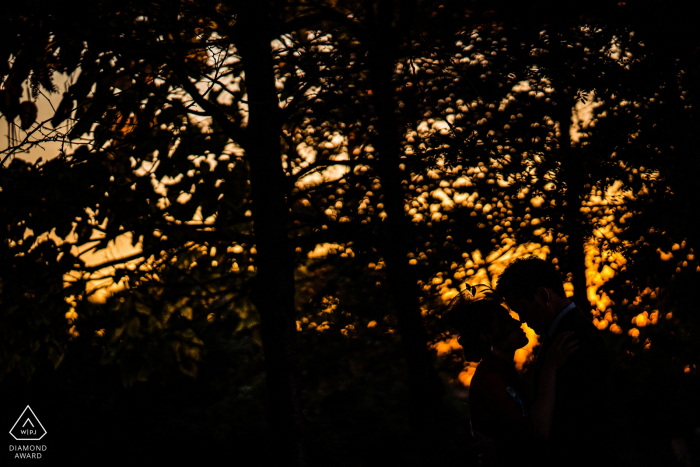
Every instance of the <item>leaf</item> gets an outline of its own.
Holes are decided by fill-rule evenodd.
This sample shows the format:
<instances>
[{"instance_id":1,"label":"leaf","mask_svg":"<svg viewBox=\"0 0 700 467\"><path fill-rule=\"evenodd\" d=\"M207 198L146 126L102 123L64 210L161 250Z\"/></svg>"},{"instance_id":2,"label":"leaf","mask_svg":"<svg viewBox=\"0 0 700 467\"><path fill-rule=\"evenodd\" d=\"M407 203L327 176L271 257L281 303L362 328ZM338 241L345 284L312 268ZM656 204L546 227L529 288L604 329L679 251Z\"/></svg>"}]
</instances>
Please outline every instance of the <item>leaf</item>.
<instances>
[{"instance_id":1,"label":"leaf","mask_svg":"<svg viewBox=\"0 0 700 467\"><path fill-rule=\"evenodd\" d=\"M136 337L140 335L140 321L138 317L134 316L127 322L126 327L126 332L127 336Z\"/></svg>"},{"instance_id":2,"label":"leaf","mask_svg":"<svg viewBox=\"0 0 700 467\"><path fill-rule=\"evenodd\" d=\"M38 110L36 104L30 101L25 101L20 103L20 107L19 114L21 122L21 129L26 130L32 126L36 120Z\"/></svg>"},{"instance_id":3,"label":"leaf","mask_svg":"<svg viewBox=\"0 0 700 467\"><path fill-rule=\"evenodd\" d=\"M19 113L20 109L20 99L22 92L22 86L13 86L6 84L4 89L0 91L0 113L2 113L9 122L13 121ZM11 78L7 78L8 82Z\"/></svg>"},{"instance_id":4,"label":"leaf","mask_svg":"<svg viewBox=\"0 0 700 467\"><path fill-rule=\"evenodd\" d=\"M51 120L52 128L57 128L62 122L69 118L72 112L74 104L73 98L69 92L65 92L61 101L58 106L54 115Z\"/></svg>"},{"instance_id":5,"label":"leaf","mask_svg":"<svg viewBox=\"0 0 700 467\"><path fill-rule=\"evenodd\" d=\"M137 312L146 315L150 315L153 313L152 312L151 308L144 304L144 303L137 301L134 306Z\"/></svg>"},{"instance_id":6,"label":"leaf","mask_svg":"<svg viewBox=\"0 0 700 467\"><path fill-rule=\"evenodd\" d=\"M52 363L55 370L60 365L65 356L65 352L61 349L54 345L49 345L48 352L48 358Z\"/></svg>"}]
</instances>

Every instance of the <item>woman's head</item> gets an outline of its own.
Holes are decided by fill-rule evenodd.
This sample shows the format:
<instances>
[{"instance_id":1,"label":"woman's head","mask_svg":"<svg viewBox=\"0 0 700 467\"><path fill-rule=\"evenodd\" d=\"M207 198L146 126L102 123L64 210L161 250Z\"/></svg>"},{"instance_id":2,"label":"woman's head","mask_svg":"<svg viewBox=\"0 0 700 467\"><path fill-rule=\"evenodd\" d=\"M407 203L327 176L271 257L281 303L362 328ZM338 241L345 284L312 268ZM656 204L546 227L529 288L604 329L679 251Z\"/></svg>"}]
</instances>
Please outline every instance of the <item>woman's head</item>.
<instances>
[{"instance_id":1,"label":"woman's head","mask_svg":"<svg viewBox=\"0 0 700 467\"><path fill-rule=\"evenodd\" d=\"M519 321L513 318L505 307L492 295L476 298L461 293L449 305L447 311L447 318L450 325L459 335L459 342L463 349L465 358L469 361L479 361L492 345L506 353L512 352L526 345L528 341Z\"/></svg>"}]
</instances>

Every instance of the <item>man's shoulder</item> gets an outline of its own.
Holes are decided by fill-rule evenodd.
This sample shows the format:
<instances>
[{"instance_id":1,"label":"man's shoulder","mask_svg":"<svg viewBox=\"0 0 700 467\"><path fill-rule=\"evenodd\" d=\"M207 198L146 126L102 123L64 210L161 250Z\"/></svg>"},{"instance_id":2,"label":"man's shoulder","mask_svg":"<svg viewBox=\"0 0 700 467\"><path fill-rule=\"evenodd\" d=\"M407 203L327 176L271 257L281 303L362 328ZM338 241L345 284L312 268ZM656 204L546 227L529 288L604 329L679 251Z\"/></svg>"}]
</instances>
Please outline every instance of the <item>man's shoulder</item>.
<instances>
[{"instance_id":1,"label":"man's shoulder","mask_svg":"<svg viewBox=\"0 0 700 467\"><path fill-rule=\"evenodd\" d=\"M570 331L592 337L596 336L601 337L600 332L590 319L587 318L580 308L576 307L565 315L557 327L554 333L555 336L563 332Z\"/></svg>"},{"instance_id":2,"label":"man's shoulder","mask_svg":"<svg viewBox=\"0 0 700 467\"><path fill-rule=\"evenodd\" d=\"M573 309L564 317L555 331L554 336L555 336L567 331L573 331L575 339L579 340L579 349L584 351L580 353L591 353L596 354L601 357L607 356L607 351L605 343L601 334L597 328L584 314L580 308L577 307Z\"/></svg>"}]
</instances>

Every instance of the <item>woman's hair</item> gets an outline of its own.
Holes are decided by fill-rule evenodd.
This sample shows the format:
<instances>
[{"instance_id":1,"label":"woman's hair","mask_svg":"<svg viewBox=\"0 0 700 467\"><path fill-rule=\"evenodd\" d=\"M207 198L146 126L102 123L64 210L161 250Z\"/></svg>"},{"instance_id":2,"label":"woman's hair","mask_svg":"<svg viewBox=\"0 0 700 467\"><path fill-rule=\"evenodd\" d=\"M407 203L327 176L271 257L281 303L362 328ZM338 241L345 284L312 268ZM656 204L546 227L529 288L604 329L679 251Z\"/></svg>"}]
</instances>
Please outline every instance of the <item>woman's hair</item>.
<instances>
[{"instance_id":1,"label":"woman's hair","mask_svg":"<svg viewBox=\"0 0 700 467\"><path fill-rule=\"evenodd\" d=\"M465 290L451 300L447 307L445 314L449 326L460 335L465 359L474 362L481 361L490 344L481 339L482 334L492 335L495 343L505 338L503 325L509 316L508 312L502 307L500 298L489 289L484 293L474 296L473 291Z\"/></svg>"}]
</instances>

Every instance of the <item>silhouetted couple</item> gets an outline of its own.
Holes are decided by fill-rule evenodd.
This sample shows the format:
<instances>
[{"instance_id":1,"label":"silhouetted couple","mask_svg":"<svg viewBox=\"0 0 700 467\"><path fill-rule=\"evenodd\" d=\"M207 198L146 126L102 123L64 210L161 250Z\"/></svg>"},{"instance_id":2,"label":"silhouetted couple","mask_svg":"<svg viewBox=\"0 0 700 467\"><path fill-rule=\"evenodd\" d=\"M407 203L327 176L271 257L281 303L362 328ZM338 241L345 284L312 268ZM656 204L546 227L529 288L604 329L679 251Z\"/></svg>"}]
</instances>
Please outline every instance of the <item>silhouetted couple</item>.
<instances>
[{"instance_id":1,"label":"silhouetted couple","mask_svg":"<svg viewBox=\"0 0 700 467\"><path fill-rule=\"evenodd\" d=\"M496 290L473 296L464 293L454 299L448 310L448 319L457 332L467 360L480 362L471 381L469 396L472 430L496 441L498 465L532 465L555 466L586 465L597 466L610 464L608 444L606 414L608 386L608 358L606 348L599 331L577 306L566 297L560 275L550 263L533 256L514 260L499 277ZM515 351L529 343L520 321L528 324L540 337L541 344L534 367L534 400L528 402L521 388L513 361ZM521 321L514 319L502 304L502 300L519 316Z\"/></svg>"}]
</instances>

